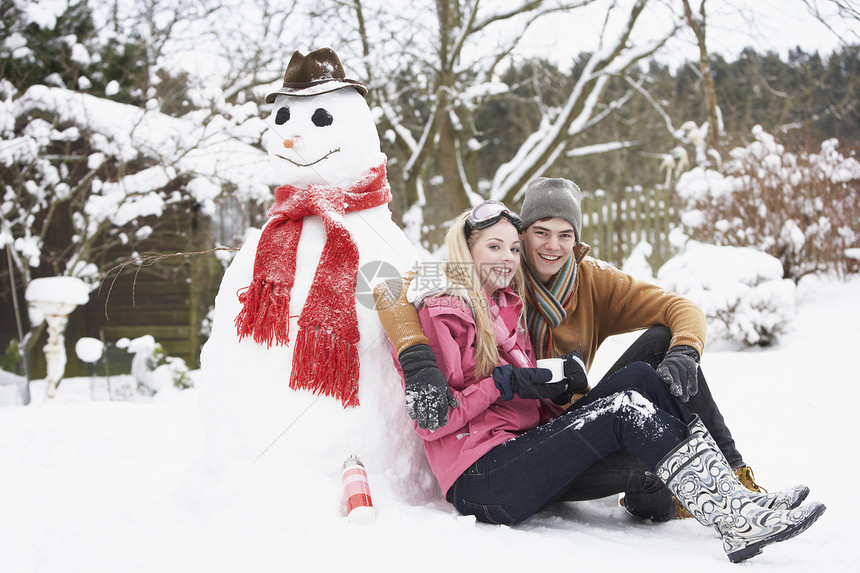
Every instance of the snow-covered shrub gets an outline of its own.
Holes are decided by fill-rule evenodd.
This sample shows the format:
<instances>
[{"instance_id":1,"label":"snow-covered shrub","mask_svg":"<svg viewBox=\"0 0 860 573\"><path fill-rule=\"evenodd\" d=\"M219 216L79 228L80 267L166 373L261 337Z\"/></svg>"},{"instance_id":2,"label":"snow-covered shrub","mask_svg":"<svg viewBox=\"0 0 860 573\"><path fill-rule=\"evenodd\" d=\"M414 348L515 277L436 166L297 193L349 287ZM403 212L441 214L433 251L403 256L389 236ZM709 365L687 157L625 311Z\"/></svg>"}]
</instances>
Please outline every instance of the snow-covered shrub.
<instances>
[{"instance_id":1,"label":"snow-covered shrub","mask_svg":"<svg viewBox=\"0 0 860 573\"><path fill-rule=\"evenodd\" d=\"M164 389L172 386L179 389L187 389L193 385L189 374L189 370L184 360L180 358L168 356L161 344L156 342L152 335L145 335L130 341L121 341L116 345L125 347L129 353L133 354L131 373L137 383L137 391L146 396L151 396Z\"/></svg>"},{"instance_id":2,"label":"snow-covered shrub","mask_svg":"<svg viewBox=\"0 0 860 573\"><path fill-rule=\"evenodd\" d=\"M7 346L3 355L0 359L0 369L8 372L17 373L22 363L22 357L20 352L18 340L12 339Z\"/></svg>"},{"instance_id":3,"label":"snow-covered shrub","mask_svg":"<svg viewBox=\"0 0 860 573\"><path fill-rule=\"evenodd\" d=\"M653 251L653 247L646 241L640 241L632 250L623 263L621 270L637 279L649 282L657 282L653 275L653 270L648 260Z\"/></svg>"},{"instance_id":4,"label":"snow-covered shrub","mask_svg":"<svg viewBox=\"0 0 860 573\"><path fill-rule=\"evenodd\" d=\"M737 341L749 345L765 346L773 343L786 329L796 310L796 284L789 279L784 279L782 265L778 259L750 247L725 247L690 242L685 251L670 260L659 269L657 276L658 284L688 298L701 307L707 318L709 340L718 339Z\"/></svg>"},{"instance_id":5,"label":"snow-covered shrub","mask_svg":"<svg viewBox=\"0 0 860 573\"><path fill-rule=\"evenodd\" d=\"M777 258L782 262L784 277L797 281L806 274L819 271L834 271L844 273L850 269L850 260L845 251L860 246L860 163L853 156L845 157L837 149L837 139L822 142L819 153L790 153L759 126L753 129L754 141L745 147L732 150L721 171L698 167L684 174L677 183L677 191L686 204L682 222L687 233L696 240L719 245L752 246Z\"/></svg>"}]
</instances>

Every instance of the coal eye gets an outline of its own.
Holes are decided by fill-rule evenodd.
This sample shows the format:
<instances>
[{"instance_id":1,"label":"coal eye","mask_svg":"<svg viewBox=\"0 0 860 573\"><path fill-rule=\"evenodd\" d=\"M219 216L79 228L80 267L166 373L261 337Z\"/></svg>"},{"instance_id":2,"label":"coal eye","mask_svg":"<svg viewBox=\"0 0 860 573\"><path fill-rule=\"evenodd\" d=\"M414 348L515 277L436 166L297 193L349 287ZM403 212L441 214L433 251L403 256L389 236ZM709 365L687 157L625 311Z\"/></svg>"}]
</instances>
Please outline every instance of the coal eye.
<instances>
[{"instance_id":1,"label":"coal eye","mask_svg":"<svg viewBox=\"0 0 860 573\"><path fill-rule=\"evenodd\" d=\"M318 108L314 113L312 117L312 121L315 125L319 127L323 127L328 126L332 124L333 120L332 116L326 110L322 108Z\"/></svg>"},{"instance_id":2,"label":"coal eye","mask_svg":"<svg viewBox=\"0 0 860 573\"><path fill-rule=\"evenodd\" d=\"M278 110L276 116L275 123L278 125L282 125L287 122L290 118L290 111L288 107L283 107Z\"/></svg>"}]
</instances>

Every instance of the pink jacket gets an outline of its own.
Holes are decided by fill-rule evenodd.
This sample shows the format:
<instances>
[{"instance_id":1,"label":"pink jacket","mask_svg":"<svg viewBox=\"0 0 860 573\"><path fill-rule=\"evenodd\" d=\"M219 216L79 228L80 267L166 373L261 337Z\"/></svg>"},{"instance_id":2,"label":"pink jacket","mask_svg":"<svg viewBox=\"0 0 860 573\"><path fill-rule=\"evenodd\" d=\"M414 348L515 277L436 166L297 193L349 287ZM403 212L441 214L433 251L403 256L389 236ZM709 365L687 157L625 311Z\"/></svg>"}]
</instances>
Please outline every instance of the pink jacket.
<instances>
[{"instance_id":1,"label":"pink jacket","mask_svg":"<svg viewBox=\"0 0 860 573\"><path fill-rule=\"evenodd\" d=\"M462 299L456 296L446 295L424 300L418 311L421 325L437 358L437 362L453 394L459 401L459 407L449 409L449 420L446 426L433 431L414 428L423 440L429 464L444 494L467 468L494 447L540 425L559 414L562 410L549 401L525 400L516 396L508 402L503 402L492 377L476 379L473 374L475 364L473 344L476 336L476 326L470 309ZM534 355L527 331L519 329L518 320L523 301L509 289L498 292L498 303L488 298L500 355L500 365L512 364L516 367L535 367Z\"/></svg>"}]
</instances>

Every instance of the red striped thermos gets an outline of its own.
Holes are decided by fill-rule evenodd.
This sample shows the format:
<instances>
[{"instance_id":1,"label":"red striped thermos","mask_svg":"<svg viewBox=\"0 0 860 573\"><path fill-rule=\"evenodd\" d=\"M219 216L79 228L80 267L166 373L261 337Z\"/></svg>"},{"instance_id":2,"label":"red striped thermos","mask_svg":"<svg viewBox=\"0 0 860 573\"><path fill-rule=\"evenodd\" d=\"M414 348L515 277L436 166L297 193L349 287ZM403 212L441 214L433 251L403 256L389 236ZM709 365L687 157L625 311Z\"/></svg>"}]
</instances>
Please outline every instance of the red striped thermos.
<instances>
[{"instance_id":1,"label":"red striped thermos","mask_svg":"<svg viewBox=\"0 0 860 573\"><path fill-rule=\"evenodd\" d=\"M350 455L343 464L342 477L348 517L350 522L357 523L372 523L375 518L375 512L370 494L368 477L364 465L356 455Z\"/></svg>"}]
</instances>

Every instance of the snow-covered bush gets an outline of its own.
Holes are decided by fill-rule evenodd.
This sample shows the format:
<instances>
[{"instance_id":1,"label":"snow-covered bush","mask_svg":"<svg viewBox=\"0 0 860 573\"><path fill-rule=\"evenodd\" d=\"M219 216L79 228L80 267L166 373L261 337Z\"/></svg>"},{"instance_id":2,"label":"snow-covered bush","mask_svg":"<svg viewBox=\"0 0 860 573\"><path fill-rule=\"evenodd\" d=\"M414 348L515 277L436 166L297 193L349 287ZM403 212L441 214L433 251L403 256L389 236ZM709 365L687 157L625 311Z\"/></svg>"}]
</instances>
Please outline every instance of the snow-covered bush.
<instances>
[{"instance_id":1,"label":"snow-covered bush","mask_svg":"<svg viewBox=\"0 0 860 573\"><path fill-rule=\"evenodd\" d=\"M626 273L640 280L651 282L656 282L651 265L648 260L653 251L652 245L645 241L640 241L632 250L623 263L621 270Z\"/></svg>"},{"instance_id":2,"label":"snow-covered bush","mask_svg":"<svg viewBox=\"0 0 860 573\"><path fill-rule=\"evenodd\" d=\"M18 340L12 339L7 346L4 353L0 359L0 369L8 372L17 373L22 362L22 357L20 351Z\"/></svg>"},{"instance_id":3,"label":"snow-covered bush","mask_svg":"<svg viewBox=\"0 0 860 573\"><path fill-rule=\"evenodd\" d=\"M736 341L749 345L766 346L774 342L783 333L796 312L796 287L793 281L783 278L783 266L777 258L748 247L725 247L690 242L685 251L670 260L658 270L657 279L661 286L688 298L701 307L707 318L709 340L719 339Z\"/></svg>"},{"instance_id":4,"label":"snow-covered bush","mask_svg":"<svg viewBox=\"0 0 860 573\"><path fill-rule=\"evenodd\" d=\"M146 396L153 396L158 392L172 386L179 389L186 389L193 386L189 373L189 369L182 358L168 356L161 344L156 342L152 335L145 335L129 341L125 338L116 344L126 348L128 352L134 355L131 367L131 373L137 383L137 391Z\"/></svg>"},{"instance_id":5,"label":"snow-covered bush","mask_svg":"<svg viewBox=\"0 0 860 573\"><path fill-rule=\"evenodd\" d=\"M818 153L790 153L759 126L753 129L754 141L745 147L732 150L721 171L698 167L684 174L677 183L677 192L686 203L682 222L687 233L696 240L719 245L752 246L777 258L782 262L784 277L797 281L804 275L819 271L835 271L844 273L852 267L845 251L860 246L860 163L854 157L842 155L837 149L837 140L831 139L823 142Z\"/></svg>"}]
</instances>

